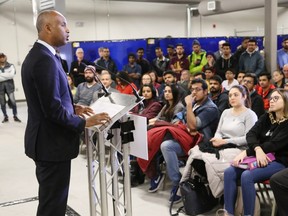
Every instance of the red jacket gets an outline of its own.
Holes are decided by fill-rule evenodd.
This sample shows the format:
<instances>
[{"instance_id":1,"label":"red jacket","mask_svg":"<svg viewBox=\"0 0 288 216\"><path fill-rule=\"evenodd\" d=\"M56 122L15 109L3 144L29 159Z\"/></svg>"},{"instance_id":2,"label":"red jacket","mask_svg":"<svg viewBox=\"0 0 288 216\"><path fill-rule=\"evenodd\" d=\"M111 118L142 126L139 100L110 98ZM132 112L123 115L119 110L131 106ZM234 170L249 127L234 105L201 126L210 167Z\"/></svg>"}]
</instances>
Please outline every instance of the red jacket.
<instances>
[{"instance_id":1,"label":"red jacket","mask_svg":"<svg viewBox=\"0 0 288 216\"><path fill-rule=\"evenodd\" d=\"M269 102L269 98L270 94L274 88L276 87L272 84L271 83L269 89L265 92L263 92L263 89L260 85L257 92L262 97L264 104L264 109L267 110L268 110L270 106Z\"/></svg>"},{"instance_id":2,"label":"red jacket","mask_svg":"<svg viewBox=\"0 0 288 216\"><path fill-rule=\"evenodd\" d=\"M137 160L139 165L143 172L145 172L148 170L150 163L158 151L159 151L161 144L163 141L166 133L169 131L174 139L179 143L187 155L189 150L201 141L202 137L203 136L199 133L198 132L195 136L189 135L191 134L187 131L186 126L181 123L175 125L164 121L160 121L163 126L156 126L148 131L148 136L147 134L148 142L148 160L146 160L138 158Z\"/></svg>"}]
</instances>

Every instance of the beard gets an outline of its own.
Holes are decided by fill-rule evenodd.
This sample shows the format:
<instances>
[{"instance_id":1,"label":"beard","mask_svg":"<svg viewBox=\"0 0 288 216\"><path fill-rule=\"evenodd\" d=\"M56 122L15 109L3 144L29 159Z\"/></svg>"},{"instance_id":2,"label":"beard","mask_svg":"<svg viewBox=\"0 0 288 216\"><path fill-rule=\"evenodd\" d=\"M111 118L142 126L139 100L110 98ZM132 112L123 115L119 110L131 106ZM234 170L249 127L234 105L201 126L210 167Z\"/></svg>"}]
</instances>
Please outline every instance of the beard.
<instances>
[{"instance_id":1,"label":"beard","mask_svg":"<svg viewBox=\"0 0 288 216\"><path fill-rule=\"evenodd\" d=\"M88 83L92 83L94 81L94 77L85 77L85 81Z\"/></svg>"}]
</instances>

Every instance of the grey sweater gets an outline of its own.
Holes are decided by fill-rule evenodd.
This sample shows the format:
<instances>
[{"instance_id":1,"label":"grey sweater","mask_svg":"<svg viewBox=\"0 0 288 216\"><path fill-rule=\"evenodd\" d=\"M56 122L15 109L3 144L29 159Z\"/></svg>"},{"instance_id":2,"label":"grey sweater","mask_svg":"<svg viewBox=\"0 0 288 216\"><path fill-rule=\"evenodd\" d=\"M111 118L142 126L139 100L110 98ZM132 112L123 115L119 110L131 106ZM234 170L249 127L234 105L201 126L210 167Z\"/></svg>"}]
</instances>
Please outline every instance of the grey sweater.
<instances>
[{"instance_id":1,"label":"grey sweater","mask_svg":"<svg viewBox=\"0 0 288 216\"><path fill-rule=\"evenodd\" d=\"M214 137L221 138L227 140L227 143L231 143L235 144L239 146L247 145L246 136L247 132L252 128L257 120L257 115L250 109L248 109L244 112L237 116L232 114L232 108L223 111L220 120L218 124L217 130Z\"/></svg>"}]
</instances>

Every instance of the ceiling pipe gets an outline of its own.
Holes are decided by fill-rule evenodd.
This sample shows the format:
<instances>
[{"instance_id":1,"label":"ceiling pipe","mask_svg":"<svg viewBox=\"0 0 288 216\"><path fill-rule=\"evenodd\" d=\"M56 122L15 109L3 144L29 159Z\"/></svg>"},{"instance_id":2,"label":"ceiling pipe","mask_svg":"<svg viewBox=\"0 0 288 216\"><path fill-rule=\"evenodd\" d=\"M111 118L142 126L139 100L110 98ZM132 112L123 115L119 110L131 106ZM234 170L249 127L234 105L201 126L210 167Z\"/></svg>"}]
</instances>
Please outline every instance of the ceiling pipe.
<instances>
[{"instance_id":1,"label":"ceiling pipe","mask_svg":"<svg viewBox=\"0 0 288 216\"><path fill-rule=\"evenodd\" d=\"M204 0L206 1L201 1L198 6L198 10L199 12L202 16L206 16L220 14L245 10L260 8L264 7L264 4L265 0L217 0L213 2L216 2L216 9L214 10L208 10L207 8L208 2L210 2L213 0ZM286 7L288 4L288 0L278 0L278 6L282 7Z\"/></svg>"}]
</instances>

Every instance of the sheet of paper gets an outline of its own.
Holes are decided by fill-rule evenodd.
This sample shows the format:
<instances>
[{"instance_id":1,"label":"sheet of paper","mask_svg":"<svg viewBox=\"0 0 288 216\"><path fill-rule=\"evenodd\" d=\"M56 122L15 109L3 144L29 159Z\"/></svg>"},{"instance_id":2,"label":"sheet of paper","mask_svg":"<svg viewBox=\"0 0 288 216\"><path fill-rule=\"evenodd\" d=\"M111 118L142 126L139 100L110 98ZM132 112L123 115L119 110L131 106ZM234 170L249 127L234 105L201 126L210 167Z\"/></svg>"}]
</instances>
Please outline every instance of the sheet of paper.
<instances>
[{"instance_id":1,"label":"sheet of paper","mask_svg":"<svg viewBox=\"0 0 288 216\"><path fill-rule=\"evenodd\" d=\"M135 142L130 142L130 154L143 159L148 160L148 153L147 134L147 122L146 117L130 114L131 121L132 120L134 120L135 130L133 131L134 141Z\"/></svg>"},{"instance_id":2,"label":"sheet of paper","mask_svg":"<svg viewBox=\"0 0 288 216\"><path fill-rule=\"evenodd\" d=\"M97 101L90 106L96 114L99 113L104 112L108 113L108 115L112 118L123 109L126 107L121 105L120 105L102 101Z\"/></svg>"}]
</instances>

